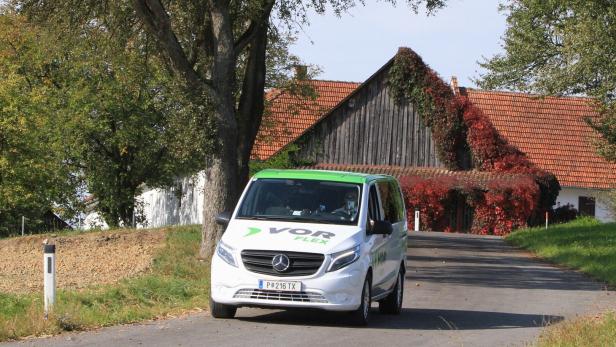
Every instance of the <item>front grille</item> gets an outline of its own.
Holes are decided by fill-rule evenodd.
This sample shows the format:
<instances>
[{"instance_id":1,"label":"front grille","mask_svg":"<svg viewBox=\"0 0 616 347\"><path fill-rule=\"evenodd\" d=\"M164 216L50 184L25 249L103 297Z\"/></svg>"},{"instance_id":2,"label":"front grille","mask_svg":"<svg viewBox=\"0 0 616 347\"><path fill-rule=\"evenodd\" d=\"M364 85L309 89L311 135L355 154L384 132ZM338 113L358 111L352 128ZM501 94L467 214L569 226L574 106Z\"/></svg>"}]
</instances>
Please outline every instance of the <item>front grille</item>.
<instances>
[{"instance_id":1,"label":"front grille","mask_svg":"<svg viewBox=\"0 0 616 347\"><path fill-rule=\"evenodd\" d=\"M315 303L327 303L327 301L323 295L317 293L305 292L286 292L257 289L239 289L234 296L234 298L239 299L254 299L274 301L306 302Z\"/></svg>"},{"instance_id":2,"label":"front grille","mask_svg":"<svg viewBox=\"0 0 616 347\"><path fill-rule=\"evenodd\" d=\"M249 271L257 273L286 277L291 276L306 276L311 275L317 272L323 262L324 258L324 254L297 252L276 251L262 250L245 250L241 252L242 261L244 265ZM285 272L277 272L272 266L272 258L279 254L284 254L290 259L290 266Z\"/></svg>"}]
</instances>

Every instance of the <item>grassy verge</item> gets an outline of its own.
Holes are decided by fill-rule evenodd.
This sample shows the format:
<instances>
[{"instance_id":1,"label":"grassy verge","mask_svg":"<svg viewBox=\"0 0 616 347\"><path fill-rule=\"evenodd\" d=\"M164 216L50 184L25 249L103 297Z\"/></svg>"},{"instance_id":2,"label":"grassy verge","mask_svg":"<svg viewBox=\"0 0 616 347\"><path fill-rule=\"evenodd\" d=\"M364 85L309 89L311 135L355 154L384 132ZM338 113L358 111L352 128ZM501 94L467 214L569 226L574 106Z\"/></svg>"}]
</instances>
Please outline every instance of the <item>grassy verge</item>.
<instances>
[{"instance_id":1,"label":"grassy verge","mask_svg":"<svg viewBox=\"0 0 616 347\"><path fill-rule=\"evenodd\" d=\"M532 228L514 232L505 239L514 245L528 249L539 256L553 262L577 269L611 285L616 285L616 223L610 223L602 224L594 219L582 218L571 222L553 226L547 229L539 228Z\"/></svg>"},{"instance_id":2,"label":"grassy verge","mask_svg":"<svg viewBox=\"0 0 616 347\"><path fill-rule=\"evenodd\" d=\"M537 344L540 347L597 346L612 346L616 345L616 315L613 313L609 313L599 318L584 318L576 320L563 322L548 328L543 332Z\"/></svg>"},{"instance_id":3,"label":"grassy verge","mask_svg":"<svg viewBox=\"0 0 616 347\"><path fill-rule=\"evenodd\" d=\"M159 251L150 270L139 277L123 280L116 284L94 287L78 291L58 291L53 314L47 320L43 318L42 295L13 295L0 293L0 341L35 335L55 334L62 331L81 330L95 327L134 322L183 312L197 308L206 308L209 300L209 264L200 262L196 259L200 238L200 228L193 226L175 228L168 233L165 246Z\"/></svg>"}]
</instances>

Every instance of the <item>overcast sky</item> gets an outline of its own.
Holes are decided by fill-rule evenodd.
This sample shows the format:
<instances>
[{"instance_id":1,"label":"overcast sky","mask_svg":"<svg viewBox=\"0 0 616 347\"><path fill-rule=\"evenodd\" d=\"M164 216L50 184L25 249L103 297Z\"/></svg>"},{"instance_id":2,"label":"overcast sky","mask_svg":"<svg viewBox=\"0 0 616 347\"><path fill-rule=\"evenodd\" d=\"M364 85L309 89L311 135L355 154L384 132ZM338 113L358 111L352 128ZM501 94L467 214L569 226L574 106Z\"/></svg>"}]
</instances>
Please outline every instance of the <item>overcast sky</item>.
<instances>
[{"instance_id":1,"label":"overcast sky","mask_svg":"<svg viewBox=\"0 0 616 347\"><path fill-rule=\"evenodd\" d=\"M395 8L385 3L368 0L365 7L360 6L339 18L330 13L323 16L314 14L311 17L311 25L300 32L297 44L292 48L292 52L301 57L306 63L319 65L323 71L318 78L325 79L362 82L379 68L396 53L398 47L407 46L419 53L425 61L448 82L452 75L457 76L461 86L474 86L470 79L477 76L480 69L477 63L484 56L488 57L502 51L500 39L505 29L505 16L497 11L499 1L475 0L450 0L447 7L428 17L425 13L415 14L402 2Z\"/></svg>"}]
</instances>

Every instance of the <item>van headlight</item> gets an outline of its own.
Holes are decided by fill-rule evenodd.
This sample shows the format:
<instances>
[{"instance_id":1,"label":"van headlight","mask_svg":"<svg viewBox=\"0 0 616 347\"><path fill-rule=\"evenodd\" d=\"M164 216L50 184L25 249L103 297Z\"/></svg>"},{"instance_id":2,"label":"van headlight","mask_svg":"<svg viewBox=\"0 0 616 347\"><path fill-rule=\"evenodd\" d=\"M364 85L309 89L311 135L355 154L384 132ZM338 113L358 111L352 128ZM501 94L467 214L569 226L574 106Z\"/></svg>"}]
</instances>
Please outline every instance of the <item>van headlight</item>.
<instances>
[{"instance_id":1,"label":"van headlight","mask_svg":"<svg viewBox=\"0 0 616 347\"><path fill-rule=\"evenodd\" d=\"M227 245L221 241L219 241L216 251L217 255L223 260L230 265L235 266L233 267L238 267L234 254L234 249Z\"/></svg>"},{"instance_id":2,"label":"van headlight","mask_svg":"<svg viewBox=\"0 0 616 347\"><path fill-rule=\"evenodd\" d=\"M360 258L360 245L353 246L353 248L339 252L331 254L332 260L327 272L335 271L345 267L351 264Z\"/></svg>"}]
</instances>

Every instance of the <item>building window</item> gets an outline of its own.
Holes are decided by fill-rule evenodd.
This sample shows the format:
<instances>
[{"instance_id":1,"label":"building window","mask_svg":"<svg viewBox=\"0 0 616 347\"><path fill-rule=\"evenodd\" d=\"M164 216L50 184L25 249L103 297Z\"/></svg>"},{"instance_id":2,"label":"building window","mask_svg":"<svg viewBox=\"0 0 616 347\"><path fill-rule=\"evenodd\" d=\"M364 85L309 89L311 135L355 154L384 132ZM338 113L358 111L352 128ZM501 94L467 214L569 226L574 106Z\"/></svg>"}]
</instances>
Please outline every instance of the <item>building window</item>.
<instances>
[{"instance_id":1,"label":"building window","mask_svg":"<svg viewBox=\"0 0 616 347\"><path fill-rule=\"evenodd\" d=\"M579 212L581 216L589 216L594 217L595 215L595 198L593 197L588 197L580 196L579 199Z\"/></svg>"}]
</instances>

